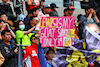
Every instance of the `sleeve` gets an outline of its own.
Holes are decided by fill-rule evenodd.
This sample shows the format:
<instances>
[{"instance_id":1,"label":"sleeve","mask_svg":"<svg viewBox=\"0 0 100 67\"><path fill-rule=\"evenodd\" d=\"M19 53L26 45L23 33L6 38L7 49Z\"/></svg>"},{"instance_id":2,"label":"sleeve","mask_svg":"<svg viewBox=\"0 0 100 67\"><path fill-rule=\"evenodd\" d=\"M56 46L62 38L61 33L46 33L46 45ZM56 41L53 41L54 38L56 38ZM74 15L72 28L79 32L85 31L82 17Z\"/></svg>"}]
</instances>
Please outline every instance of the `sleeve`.
<instances>
[{"instance_id":1,"label":"sleeve","mask_svg":"<svg viewBox=\"0 0 100 67\"><path fill-rule=\"evenodd\" d=\"M87 22L88 21L86 17L82 16L80 18L81 23L82 22Z\"/></svg>"},{"instance_id":2,"label":"sleeve","mask_svg":"<svg viewBox=\"0 0 100 67\"><path fill-rule=\"evenodd\" d=\"M0 13L4 13L4 10L2 8L2 3L0 3Z\"/></svg>"},{"instance_id":3,"label":"sleeve","mask_svg":"<svg viewBox=\"0 0 100 67\"><path fill-rule=\"evenodd\" d=\"M12 14L13 14L12 8L11 7L9 3L8 11Z\"/></svg>"},{"instance_id":4,"label":"sleeve","mask_svg":"<svg viewBox=\"0 0 100 67\"><path fill-rule=\"evenodd\" d=\"M58 12L52 12L51 11L50 16L60 16L56 13Z\"/></svg>"},{"instance_id":5,"label":"sleeve","mask_svg":"<svg viewBox=\"0 0 100 67\"><path fill-rule=\"evenodd\" d=\"M22 38L24 35L24 31L17 30L16 33L15 33L17 38Z\"/></svg>"},{"instance_id":6,"label":"sleeve","mask_svg":"<svg viewBox=\"0 0 100 67\"><path fill-rule=\"evenodd\" d=\"M48 67L46 66L51 67L51 65L48 66L48 64L45 58L43 48L40 48L38 45L38 56L41 67Z\"/></svg>"},{"instance_id":7,"label":"sleeve","mask_svg":"<svg viewBox=\"0 0 100 67\"><path fill-rule=\"evenodd\" d=\"M25 61L29 54L28 49L28 48L27 46L25 50L24 48L24 55L23 60Z\"/></svg>"},{"instance_id":8,"label":"sleeve","mask_svg":"<svg viewBox=\"0 0 100 67\"><path fill-rule=\"evenodd\" d=\"M13 0L13 4L15 8L20 7L19 3L17 6L16 3L17 0Z\"/></svg>"},{"instance_id":9,"label":"sleeve","mask_svg":"<svg viewBox=\"0 0 100 67\"><path fill-rule=\"evenodd\" d=\"M31 37L31 36L35 33L29 33L28 35L30 39Z\"/></svg>"},{"instance_id":10,"label":"sleeve","mask_svg":"<svg viewBox=\"0 0 100 67\"><path fill-rule=\"evenodd\" d=\"M11 57L16 55L16 54L13 50L8 53L5 51L4 47L0 47L1 52L4 57L6 58Z\"/></svg>"}]
</instances>

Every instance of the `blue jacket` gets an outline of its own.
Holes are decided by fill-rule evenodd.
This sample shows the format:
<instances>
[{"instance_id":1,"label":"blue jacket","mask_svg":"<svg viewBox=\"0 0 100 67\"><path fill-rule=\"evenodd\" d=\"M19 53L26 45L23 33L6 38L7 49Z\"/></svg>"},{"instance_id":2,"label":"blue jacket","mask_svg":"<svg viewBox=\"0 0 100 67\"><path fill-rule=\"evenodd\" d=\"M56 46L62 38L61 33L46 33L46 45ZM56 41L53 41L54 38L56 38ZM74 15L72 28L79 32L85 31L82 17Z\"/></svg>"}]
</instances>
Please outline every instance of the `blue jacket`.
<instances>
[{"instance_id":1,"label":"blue jacket","mask_svg":"<svg viewBox=\"0 0 100 67\"><path fill-rule=\"evenodd\" d=\"M41 67L51 67L51 65L49 65L49 62L48 64L45 58L43 48L40 48L38 45L38 56Z\"/></svg>"}]
</instances>

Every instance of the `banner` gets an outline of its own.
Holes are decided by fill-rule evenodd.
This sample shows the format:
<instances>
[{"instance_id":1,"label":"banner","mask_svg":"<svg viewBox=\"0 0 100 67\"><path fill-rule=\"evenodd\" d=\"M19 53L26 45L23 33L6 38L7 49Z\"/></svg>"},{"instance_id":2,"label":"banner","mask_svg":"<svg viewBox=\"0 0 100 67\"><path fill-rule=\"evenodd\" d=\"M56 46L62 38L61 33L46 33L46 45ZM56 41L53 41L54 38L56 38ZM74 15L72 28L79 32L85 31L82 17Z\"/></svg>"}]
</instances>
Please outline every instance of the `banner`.
<instances>
[{"instance_id":1,"label":"banner","mask_svg":"<svg viewBox=\"0 0 100 67\"><path fill-rule=\"evenodd\" d=\"M77 48L76 49L76 50L68 48L64 51L65 50L60 50L60 52L56 55L54 57L52 61L53 66L56 67L88 67L91 63L95 63L96 66L94 67L100 67L100 46L99 48L100 42L100 35L94 32L90 29L87 27L86 28L86 38L85 38L82 40L74 39L74 43L73 47Z\"/></svg>"},{"instance_id":2,"label":"banner","mask_svg":"<svg viewBox=\"0 0 100 67\"><path fill-rule=\"evenodd\" d=\"M98 61L98 65L99 65L100 59L99 61L100 57L100 53L97 53L93 51L92 53L92 51L80 50L74 50L67 48L69 49L67 49L63 52L66 52L66 54L63 54L61 53L57 55L55 55L52 61L52 65L55 67L88 67L91 63L92 62L96 61L97 63ZM98 66L96 65L98 67L100 66ZM61 51L61 50L60 49L60 51ZM100 51L100 50L99 49L99 51Z\"/></svg>"},{"instance_id":3,"label":"banner","mask_svg":"<svg viewBox=\"0 0 100 67\"><path fill-rule=\"evenodd\" d=\"M71 17L42 17L40 20L40 42L42 45L42 47L56 47L67 46L72 45L72 38L70 37L74 37L74 31L75 33L74 27L74 23L75 21L73 16Z\"/></svg>"},{"instance_id":4,"label":"banner","mask_svg":"<svg viewBox=\"0 0 100 67\"><path fill-rule=\"evenodd\" d=\"M87 32L86 30L86 43L88 44L88 48L89 50L100 49L100 46L99 48L100 44L100 36L98 32L98 34L94 32L90 29L87 27L86 28Z\"/></svg>"}]
</instances>

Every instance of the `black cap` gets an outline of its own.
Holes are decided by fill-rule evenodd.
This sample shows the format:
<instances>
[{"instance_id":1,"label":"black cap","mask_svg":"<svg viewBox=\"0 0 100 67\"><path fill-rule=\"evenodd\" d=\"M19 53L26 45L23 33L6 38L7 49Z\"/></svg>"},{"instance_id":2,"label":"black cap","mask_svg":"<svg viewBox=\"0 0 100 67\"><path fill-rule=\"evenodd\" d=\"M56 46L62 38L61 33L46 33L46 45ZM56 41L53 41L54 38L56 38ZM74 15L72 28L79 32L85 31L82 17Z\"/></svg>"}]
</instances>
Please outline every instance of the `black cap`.
<instances>
[{"instance_id":1,"label":"black cap","mask_svg":"<svg viewBox=\"0 0 100 67\"><path fill-rule=\"evenodd\" d=\"M39 9L40 8L33 8L32 11L35 11Z\"/></svg>"},{"instance_id":2,"label":"black cap","mask_svg":"<svg viewBox=\"0 0 100 67\"><path fill-rule=\"evenodd\" d=\"M51 8L58 8L55 3L52 3L50 4Z\"/></svg>"},{"instance_id":3,"label":"black cap","mask_svg":"<svg viewBox=\"0 0 100 67\"><path fill-rule=\"evenodd\" d=\"M65 9L69 10L74 10L76 9L72 6L70 6Z\"/></svg>"},{"instance_id":4,"label":"black cap","mask_svg":"<svg viewBox=\"0 0 100 67\"><path fill-rule=\"evenodd\" d=\"M43 8L51 8L51 6L49 5L44 5Z\"/></svg>"}]
</instances>

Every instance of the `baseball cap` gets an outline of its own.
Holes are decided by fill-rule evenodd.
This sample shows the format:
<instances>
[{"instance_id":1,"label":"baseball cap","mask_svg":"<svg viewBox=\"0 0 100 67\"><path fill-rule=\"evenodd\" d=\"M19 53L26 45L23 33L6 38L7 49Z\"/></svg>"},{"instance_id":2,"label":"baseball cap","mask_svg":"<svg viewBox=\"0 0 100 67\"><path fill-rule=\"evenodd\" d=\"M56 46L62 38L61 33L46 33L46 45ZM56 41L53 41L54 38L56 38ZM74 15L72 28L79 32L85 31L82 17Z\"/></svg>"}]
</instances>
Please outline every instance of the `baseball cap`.
<instances>
[{"instance_id":1,"label":"baseball cap","mask_svg":"<svg viewBox=\"0 0 100 67\"><path fill-rule=\"evenodd\" d=\"M37 34L35 32L31 37L31 39L39 38Z\"/></svg>"},{"instance_id":2,"label":"baseball cap","mask_svg":"<svg viewBox=\"0 0 100 67\"><path fill-rule=\"evenodd\" d=\"M32 11L35 11L39 9L39 7L35 8L33 8Z\"/></svg>"},{"instance_id":3,"label":"baseball cap","mask_svg":"<svg viewBox=\"0 0 100 67\"><path fill-rule=\"evenodd\" d=\"M65 9L69 10L74 10L76 9L72 6L70 6Z\"/></svg>"},{"instance_id":4,"label":"baseball cap","mask_svg":"<svg viewBox=\"0 0 100 67\"><path fill-rule=\"evenodd\" d=\"M55 3L52 3L50 4L51 8L56 8L54 7L58 8Z\"/></svg>"},{"instance_id":5,"label":"baseball cap","mask_svg":"<svg viewBox=\"0 0 100 67\"><path fill-rule=\"evenodd\" d=\"M43 8L51 8L50 5L44 5Z\"/></svg>"},{"instance_id":6,"label":"baseball cap","mask_svg":"<svg viewBox=\"0 0 100 67\"><path fill-rule=\"evenodd\" d=\"M55 54L55 51L53 49L49 48L48 47L45 51L45 54L48 54L49 51L53 51Z\"/></svg>"}]
</instances>

